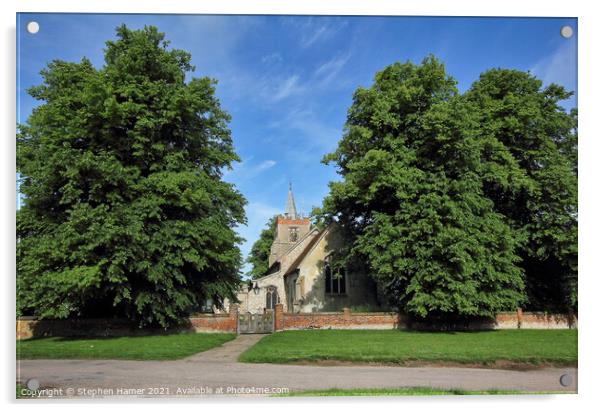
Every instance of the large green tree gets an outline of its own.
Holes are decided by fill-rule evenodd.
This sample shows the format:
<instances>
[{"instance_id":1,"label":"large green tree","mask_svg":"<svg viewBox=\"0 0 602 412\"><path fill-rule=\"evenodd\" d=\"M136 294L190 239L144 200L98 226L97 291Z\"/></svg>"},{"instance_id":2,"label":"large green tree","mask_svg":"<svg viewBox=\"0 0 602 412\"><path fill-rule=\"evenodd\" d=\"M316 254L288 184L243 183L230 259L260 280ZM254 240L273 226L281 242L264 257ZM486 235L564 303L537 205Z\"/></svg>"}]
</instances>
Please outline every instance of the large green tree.
<instances>
[{"instance_id":1,"label":"large green tree","mask_svg":"<svg viewBox=\"0 0 602 412\"><path fill-rule=\"evenodd\" d=\"M275 238L276 224L276 217L272 217L268 221L265 228L261 231L259 239L254 243L248 256L247 261L252 267L248 274L251 278L255 279L263 276L267 273L270 253L270 250Z\"/></svg>"},{"instance_id":2,"label":"large green tree","mask_svg":"<svg viewBox=\"0 0 602 412\"><path fill-rule=\"evenodd\" d=\"M225 298L234 299L242 260L234 227L245 222L243 197L232 185L222 181L222 171L237 160L227 123L230 119L215 96L215 81L205 77L185 79L193 69L188 52L169 48L162 34L154 26L135 31L123 26L117 28L117 40L106 42L104 66L96 68L85 58L78 63L54 60L42 72L43 82L28 92L41 103L19 129L17 140L17 167L22 177L21 191L26 197L17 215L17 312L49 318L125 316L140 323L167 326L177 322L207 298L219 304Z\"/></svg>"},{"instance_id":3,"label":"large green tree","mask_svg":"<svg viewBox=\"0 0 602 412\"><path fill-rule=\"evenodd\" d=\"M556 85L541 91L541 83L528 74L510 71L487 72L465 96L458 93L453 79L446 74L442 63L431 56L418 65L396 63L377 73L372 87L356 89L348 115L343 136L336 151L323 158L326 163L334 163L343 179L330 184L330 193L324 201L321 218L339 221L347 238L347 247L339 256L339 264L364 266L378 281L393 305L416 318L441 319L456 317L491 316L497 311L512 309L526 302L524 274L529 280L534 270L526 257L533 257L540 265L549 255L557 258L556 263L571 266L576 249L572 233L559 233L563 229L572 230L576 217L575 181L571 174L571 164L576 174L576 153L575 116L567 115L557 104L567 93ZM512 216L515 212L529 215L520 223ZM546 152L542 157L529 158L531 150ZM551 279L545 279L548 288L562 288ZM516 201L531 192L532 203ZM522 134L530 133L526 140Z\"/></svg>"},{"instance_id":4,"label":"large green tree","mask_svg":"<svg viewBox=\"0 0 602 412\"><path fill-rule=\"evenodd\" d=\"M543 88L542 83L531 74L515 70L495 69L484 72L464 96L478 109L478 118L482 136L496 143L482 154L485 159L502 156L512 159L513 167L523 175L521 179L499 179L509 170L492 170L484 176L484 192L494 202L495 210L504 215L520 245L517 252L521 259L520 265L525 272L529 299L527 308L554 311L576 309L577 300L577 109L568 113L560 106L560 102L569 98L573 94L554 84Z\"/></svg>"}]
</instances>

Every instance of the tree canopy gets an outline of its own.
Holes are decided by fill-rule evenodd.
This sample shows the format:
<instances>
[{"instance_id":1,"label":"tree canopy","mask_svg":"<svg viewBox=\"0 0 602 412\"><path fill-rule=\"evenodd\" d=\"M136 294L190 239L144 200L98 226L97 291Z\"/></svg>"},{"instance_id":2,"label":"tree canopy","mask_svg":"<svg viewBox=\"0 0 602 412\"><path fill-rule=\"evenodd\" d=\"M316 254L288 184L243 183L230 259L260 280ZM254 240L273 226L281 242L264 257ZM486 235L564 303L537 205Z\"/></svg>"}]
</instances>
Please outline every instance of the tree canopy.
<instances>
[{"instance_id":1,"label":"tree canopy","mask_svg":"<svg viewBox=\"0 0 602 412\"><path fill-rule=\"evenodd\" d=\"M264 276L267 272L271 246L274 241L276 228L276 217L274 216L268 220L264 229L261 231L259 239L254 243L247 258L247 262L252 265L251 269L248 274L251 278L255 279Z\"/></svg>"},{"instance_id":2,"label":"tree canopy","mask_svg":"<svg viewBox=\"0 0 602 412\"><path fill-rule=\"evenodd\" d=\"M17 313L49 318L125 316L140 323L167 326L176 322L208 298L220 305L224 298L234 299L242 261L235 226L246 222L244 212L245 198L230 184L222 181L222 171L239 159L234 150L228 124L230 119L215 96L215 81L206 77L185 79L194 69L189 52L169 48L164 36L154 26L132 31L123 25L116 29L117 39L106 43L103 66L97 70L86 58L77 63L54 60L41 72L43 83L28 90L40 102L24 125L20 125L17 140L17 168L22 177L20 188L25 197L23 207L17 212Z\"/></svg>"},{"instance_id":3,"label":"tree canopy","mask_svg":"<svg viewBox=\"0 0 602 412\"><path fill-rule=\"evenodd\" d=\"M547 259L562 264L561 275L570 290L577 242L571 231L576 222L576 114L566 114L557 103L571 95L555 84L542 90L541 82L529 74L511 70L493 70L483 74L467 93L460 94L452 77L446 74L442 63L430 55L418 65L409 62L392 64L376 74L373 85L355 91L342 138L334 152L325 156L324 163L334 163L343 180L330 183L330 193L324 200L320 219L339 221L347 239L346 250L339 254L339 264L364 266L381 286L393 306L417 318L439 319L453 317L491 316L498 311L512 309L536 300L528 288L536 277L550 288L558 288L550 274L542 271ZM549 293L543 292L545 301L555 300Z\"/></svg>"},{"instance_id":4,"label":"tree canopy","mask_svg":"<svg viewBox=\"0 0 602 412\"><path fill-rule=\"evenodd\" d=\"M526 274L528 300L527 307L531 309L557 311L577 308L577 110L573 109L568 113L558 104L573 94L554 84L542 88L542 82L528 73L512 70L495 69L483 73L466 94L466 99L478 106L481 133L497 145L488 148L484 155L489 159L493 156L502 156L512 159L512 166L508 165L505 170L491 169L484 175L483 184L484 194L494 202L495 210L504 215L520 245L517 252L521 259L520 265ZM509 170L520 174L520 179L509 179L506 175Z\"/></svg>"}]
</instances>

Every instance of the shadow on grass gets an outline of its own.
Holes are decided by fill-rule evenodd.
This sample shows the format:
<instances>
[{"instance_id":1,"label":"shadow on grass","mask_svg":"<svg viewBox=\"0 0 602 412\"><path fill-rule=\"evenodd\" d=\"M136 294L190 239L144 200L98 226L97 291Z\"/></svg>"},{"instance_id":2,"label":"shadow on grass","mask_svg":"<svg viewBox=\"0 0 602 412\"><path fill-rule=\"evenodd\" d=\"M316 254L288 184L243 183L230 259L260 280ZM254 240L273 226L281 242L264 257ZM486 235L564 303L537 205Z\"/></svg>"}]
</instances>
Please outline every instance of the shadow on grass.
<instances>
[{"instance_id":1,"label":"shadow on grass","mask_svg":"<svg viewBox=\"0 0 602 412\"><path fill-rule=\"evenodd\" d=\"M88 341L88 340L101 341L106 341L106 342L123 339L140 339L156 337L164 337L190 335L197 335L198 333L191 331L171 331L163 332L159 330L154 333L149 333L134 335L122 335L100 336L96 335L76 336L35 336L31 338L22 340L17 342L29 342L42 341L51 339L55 342Z\"/></svg>"}]
</instances>

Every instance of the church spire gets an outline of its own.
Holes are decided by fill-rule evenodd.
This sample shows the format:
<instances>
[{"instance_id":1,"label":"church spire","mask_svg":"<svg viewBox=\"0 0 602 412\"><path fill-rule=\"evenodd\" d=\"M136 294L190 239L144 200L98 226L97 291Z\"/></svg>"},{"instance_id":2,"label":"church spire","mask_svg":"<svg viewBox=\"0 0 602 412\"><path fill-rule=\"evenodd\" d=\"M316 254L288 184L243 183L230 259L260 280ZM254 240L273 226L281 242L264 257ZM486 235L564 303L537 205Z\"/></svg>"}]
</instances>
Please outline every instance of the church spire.
<instances>
[{"instance_id":1,"label":"church spire","mask_svg":"<svg viewBox=\"0 0 602 412\"><path fill-rule=\"evenodd\" d=\"M285 216L290 217L288 218L296 219L297 217L297 213L294 199L292 189L292 185L290 181L289 183L289 188L286 205L285 210Z\"/></svg>"}]
</instances>

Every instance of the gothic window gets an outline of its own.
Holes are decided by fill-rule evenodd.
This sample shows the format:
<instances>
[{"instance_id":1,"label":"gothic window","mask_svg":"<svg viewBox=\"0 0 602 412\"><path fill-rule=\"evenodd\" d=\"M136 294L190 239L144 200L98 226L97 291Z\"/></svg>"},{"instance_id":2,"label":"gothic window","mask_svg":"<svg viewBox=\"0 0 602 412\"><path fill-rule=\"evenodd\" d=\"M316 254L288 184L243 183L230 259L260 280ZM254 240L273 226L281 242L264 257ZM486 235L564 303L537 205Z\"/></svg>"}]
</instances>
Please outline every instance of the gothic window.
<instances>
[{"instance_id":1,"label":"gothic window","mask_svg":"<svg viewBox=\"0 0 602 412\"><path fill-rule=\"evenodd\" d=\"M346 293L346 279L345 272L342 268L333 273L330 264L327 263L324 268L325 278L325 290L326 294L333 294L338 295Z\"/></svg>"},{"instance_id":2,"label":"gothic window","mask_svg":"<svg viewBox=\"0 0 602 412\"><path fill-rule=\"evenodd\" d=\"M298 227L290 227L289 230L289 236L290 242L296 242L298 239Z\"/></svg>"},{"instance_id":3,"label":"gothic window","mask_svg":"<svg viewBox=\"0 0 602 412\"><path fill-rule=\"evenodd\" d=\"M279 299L277 291L278 290L274 287L270 287L267 289L266 296L266 309L274 309L276 304L279 303Z\"/></svg>"}]
</instances>

